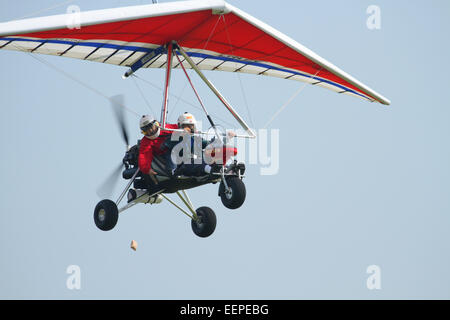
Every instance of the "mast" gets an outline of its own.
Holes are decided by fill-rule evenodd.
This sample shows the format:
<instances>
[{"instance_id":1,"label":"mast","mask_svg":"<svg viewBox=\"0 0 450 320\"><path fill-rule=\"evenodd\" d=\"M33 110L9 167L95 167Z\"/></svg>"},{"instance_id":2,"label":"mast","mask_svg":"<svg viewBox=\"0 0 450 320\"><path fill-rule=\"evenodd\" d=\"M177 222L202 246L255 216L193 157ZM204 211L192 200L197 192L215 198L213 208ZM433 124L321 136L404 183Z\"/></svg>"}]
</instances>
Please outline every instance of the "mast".
<instances>
[{"instance_id":1,"label":"mast","mask_svg":"<svg viewBox=\"0 0 450 320\"><path fill-rule=\"evenodd\" d=\"M165 82L165 83L162 108L161 113L161 118L160 122L162 126L162 129L165 129L166 125L167 110L168 104L169 87L170 83L171 71L172 70L173 46L172 42L170 42L167 46L167 62Z\"/></svg>"}]
</instances>

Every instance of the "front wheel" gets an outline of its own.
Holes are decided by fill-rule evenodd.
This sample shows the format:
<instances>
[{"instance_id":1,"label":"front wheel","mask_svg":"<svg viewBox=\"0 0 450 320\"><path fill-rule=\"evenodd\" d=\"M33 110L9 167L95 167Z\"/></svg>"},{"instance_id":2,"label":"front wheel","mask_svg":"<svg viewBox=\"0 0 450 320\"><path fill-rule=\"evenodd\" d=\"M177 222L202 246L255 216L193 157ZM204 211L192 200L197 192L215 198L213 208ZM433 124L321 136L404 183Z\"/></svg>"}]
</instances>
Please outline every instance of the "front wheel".
<instances>
[{"instance_id":1,"label":"front wheel","mask_svg":"<svg viewBox=\"0 0 450 320\"><path fill-rule=\"evenodd\" d=\"M242 180L237 177L230 177L225 179L228 187L227 191L224 184L222 181L219 187L219 195L221 199L224 206L230 209L236 209L240 207L244 203L246 196L246 190L245 185Z\"/></svg>"},{"instance_id":2,"label":"front wheel","mask_svg":"<svg viewBox=\"0 0 450 320\"><path fill-rule=\"evenodd\" d=\"M207 207L201 207L196 210L197 220L192 219L191 224L192 229L195 234L200 237L204 238L209 236L215 231L216 225L216 216L214 212L211 208Z\"/></svg>"},{"instance_id":3,"label":"front wheel","mask_svg":"<svg viewBox=\"0 0 450 320\"><path fill-rule=\"evenodd\" d=\"M119 214L118 209L116 205L113 201L107 199L99 202L96 206L94 212L94 221L96 225L99 229L104 231L108 231L113 229L117 223Z\"/></svg>"}]
</instances>

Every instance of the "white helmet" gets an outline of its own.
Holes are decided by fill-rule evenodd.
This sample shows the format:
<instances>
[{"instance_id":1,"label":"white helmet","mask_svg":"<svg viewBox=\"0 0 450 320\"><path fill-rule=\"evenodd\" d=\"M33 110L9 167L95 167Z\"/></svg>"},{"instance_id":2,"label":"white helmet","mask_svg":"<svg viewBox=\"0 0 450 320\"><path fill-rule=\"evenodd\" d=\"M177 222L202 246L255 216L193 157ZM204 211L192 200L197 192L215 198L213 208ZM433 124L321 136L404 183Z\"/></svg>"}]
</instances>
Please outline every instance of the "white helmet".
<instances>
[{"instance_id":1,"label":"white helmet","mask_svg":"<svg viewBox=\"0 0 450 320\"><path fill-rule=\"evenodd\" d=\"M187 112L185 112L185 113L179 116L177 123L178 123L178 126L180 129L182 125L191 124L189 125L194 125L194 130L195 130L197 122L194 116L191 114Z\"/></svg>"},{"instance_id":2,"label":"white helmet","mask_svg":"<svg viewBox=\"0 0 450 320\"><path fill-rule=\"evenodd\" d=\"M140 120L140 128L143 134L147 137L151 139L155 139L159 136L160 132L160 130L159 123L152 116L148 115L143 115ZM151 130L151 134L149 135L145 134L150 130Z\"/></svg>"}]
</instances>

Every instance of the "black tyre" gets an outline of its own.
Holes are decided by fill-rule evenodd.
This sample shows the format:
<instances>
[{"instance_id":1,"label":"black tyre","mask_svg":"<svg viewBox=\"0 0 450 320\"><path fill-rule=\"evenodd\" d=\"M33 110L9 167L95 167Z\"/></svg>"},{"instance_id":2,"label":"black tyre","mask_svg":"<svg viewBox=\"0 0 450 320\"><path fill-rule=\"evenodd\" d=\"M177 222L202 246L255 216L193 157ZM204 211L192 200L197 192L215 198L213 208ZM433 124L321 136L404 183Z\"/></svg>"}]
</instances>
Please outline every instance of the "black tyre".
<instances>
[{"instance_id":1,"label":"black tyre","mask_svg":"<svg viewBox=\"0 0 450 320\"><path fill-rule=\"evenodd\" d=\"M222 181L219 187L219 195L221 199L224 206L230 209L236 209L240 207L244 203L246 196L246 190L245 185L242 180L237 177L230 177L226 178L226 182L231 192L226 192L225 187Z\"/></svg>"},{"instance_id":2,"label":"black tyre","mask_svg":"<svg viewBox=\"0 0 450 320\"><path fill-rule=\"evenodd\" d=\"M118 209L116 205L113 201L107 199L99 202L96 206L94 212L94 221L96 225L99 229L104 231L108 231L114 228L117 223L119 214Z\"/></svg>"},{"instance_id":3,"label":"black tyre","mask_svg":"<svg viewBox=\"0 0 450 320\"><path fill-rule=\"evenodd\" d=\"M196 211L198 217L198 221L192 220L191 225L193 231L197 236L205 238L211 235L215 231L216 225L217 219L216 221L216 216L214 212L211 208L207 207L199 207Z\"/></svg>"}]
</instances>

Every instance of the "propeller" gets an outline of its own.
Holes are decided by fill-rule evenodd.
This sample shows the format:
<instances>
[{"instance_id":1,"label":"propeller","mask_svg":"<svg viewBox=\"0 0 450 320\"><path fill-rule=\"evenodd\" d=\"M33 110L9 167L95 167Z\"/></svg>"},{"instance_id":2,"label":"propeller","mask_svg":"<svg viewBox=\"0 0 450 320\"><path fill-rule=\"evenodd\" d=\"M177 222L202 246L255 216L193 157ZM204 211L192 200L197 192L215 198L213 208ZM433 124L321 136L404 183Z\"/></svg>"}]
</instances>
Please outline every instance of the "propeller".
<instances>
[{"instance_id":1,"label":"propeller","mask_svg":"<svg viewBox=\"0 0 450 320\"><path fill-rule=\"evenodd\" d=\"M129 139L128 130L124 113L124 95L120 94L112 97L109 100L115 116L118 125L121 132L122 138L128 150L129 146ZM101 198L108 198L112 193L117 182L123 167L123 163L120 163L110 174L105 180L97 189L97 195Z\"/></svg>"},{"instance_id":2,"label":"propeller","mask_svg":"<svg viewBox=\"0 0 450 320\"><path fill-rule=\"evenodd\" d=\"M125 119L124 111L123 111L125 106L124 103L124 96L125 95L122 94L111 97L110 100L111 106L115 114L118 125L122 134L122 137L127 147L129 146L129 138L128 131Z\"/></svg>"},{"instance_id":3,"label":"propeller","mask_svg":"<svg viewBox=\"0 0 450 320\"><path fill-rule=\"evenodd\" d=\"M96 191L97 195L101 198L109 198L113 192L118 180L118 178L122 170L123 165L121 162L120 165L115 168L109 175L102 184L98 187Z\"/></svg>"}]
</instances>

